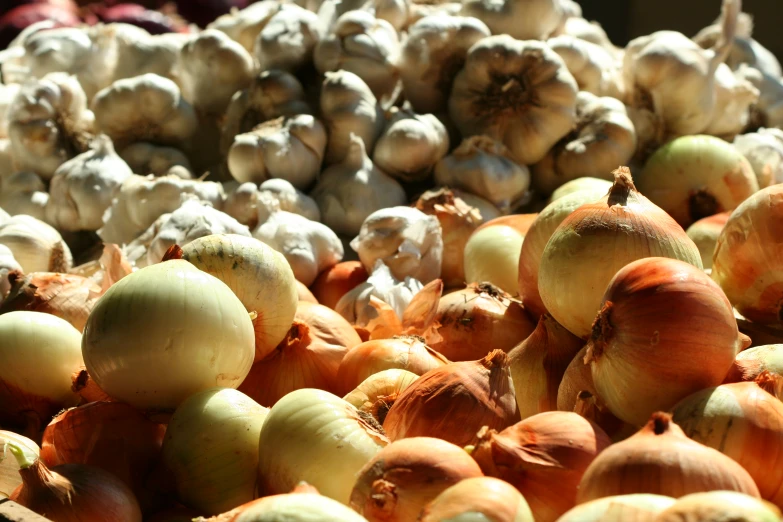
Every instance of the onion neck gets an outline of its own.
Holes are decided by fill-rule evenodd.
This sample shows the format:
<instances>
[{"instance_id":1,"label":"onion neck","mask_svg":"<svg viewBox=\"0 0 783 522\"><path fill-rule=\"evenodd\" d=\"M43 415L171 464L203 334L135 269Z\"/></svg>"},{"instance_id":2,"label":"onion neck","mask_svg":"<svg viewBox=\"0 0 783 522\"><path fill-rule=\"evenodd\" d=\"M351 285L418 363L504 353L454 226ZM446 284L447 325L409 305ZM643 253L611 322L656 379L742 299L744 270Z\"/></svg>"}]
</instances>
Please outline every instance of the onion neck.
<instances>
[{"instance_id":1,"label":"onion neck","mask_svg":"<svg viewBox=\"0 0 783 522\"><path fill-rule=\"evenodd\" d=\"M489 353L489 354L479 361L482 366L487 369L491 371L495 369L500 369L505 368L508 364L508 356L503 350L497 349Z\"/></svg>"},{"instance_id":2,"label":"onion neck","mask_svg":"<svg viewBox=\"0 0 783 522\"><path fill-rule=\"evenodd\" d=\"M601 356L606 345L610 339L613 333L613 328L611 322L611 315L613 304L611 301L607 301L603 306L593 324L591 337L588 343L584 363L588 364Z\"/></svg>"},{"instance_id":3,"label":"onion neck","mask_svg":"<svg viewBox=\"0 0 783 522\"><path fill-rule=\"evenodd\" d=\"M656 412L651 416L650 420L645 428L646 431L657 436L665 435L669 434L671 430L672 418L671 414L660 412Z\"/></svg>"},{"instance_id":4,"label":"onion neck","mask_svg":"<svg viewBox=\"0 0 783 522\"><path fill-rule=\"evenodd\" d=\"M627 206L630 194L638 192L633 182L630 169L627 167L623 166L613 171L614 177L614 182L608 193L608 206L620 205L621 206Z\"/></svg>"},{"instance_id":5,"label":"onion neck","mask_svg":"<svg viewBox=\"0 0 783 522\"><path fill-rule=\"evenodd\" d=\"M295 349L301 346L305 346L309 345L311 340L309 327L306 323L296 320L295 320L292 325L283 341L276 347L278 351L290 350Z\"/></svg>"}]
</instances>

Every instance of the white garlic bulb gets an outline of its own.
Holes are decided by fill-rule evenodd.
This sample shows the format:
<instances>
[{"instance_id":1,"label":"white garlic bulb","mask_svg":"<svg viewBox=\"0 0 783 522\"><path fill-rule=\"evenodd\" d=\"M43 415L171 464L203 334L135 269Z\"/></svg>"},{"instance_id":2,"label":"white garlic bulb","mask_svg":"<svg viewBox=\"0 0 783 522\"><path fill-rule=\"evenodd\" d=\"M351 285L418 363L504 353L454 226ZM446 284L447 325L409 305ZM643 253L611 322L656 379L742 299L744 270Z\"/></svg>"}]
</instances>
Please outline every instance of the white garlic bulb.
<instances>
[{"instance_id":1,"label":"white garlic bulb","mask_svg":"<svg viewBox=\"0 0 783 522\"><path fill-rule=\"evenodd\" d=\"M600 24L594 21L589 21L579 16L569 16L564 21L560 28L555 32L555 36L566 35L578 38L600 46L614 56L616 56L620 50L612 44L606 33Z\"/></svg>"},{"instance_id":2,"label":"white garlic bulb","mask_svg":"<svg viewBox=\"0 0 783 522\"><path fill-rule=\"evenodd\" d=\"M45 221L45 209L50 199L50 195L42 179L36 174L32 172L20 171L0 178L0 205L9 215L28 215L40 220Z\"/></svg>"},{"instance_id":3,"label":"white garlic bulb","mask_svg":"<svg viewBox=\"0 0 783 522\"><path fill-rule=\"evenodd\" d=\"M764 188L773 184L783 183L783 130L762 128L755 132L741 135L735 138L733 144L748 160L753 168L759 183L760 188Z\"/></svg>"},{"instance_id":4,"label":"white garlic bulb","mask_svg":"<svg viewBox=\"0 0 783 522\"><path fill-rule=\"evenodd\" d=\"M563 18L563 7L560 0L464 0L461 15L470 16L477 18L486 24L494 34L505 34L520 40L544 40L555 31Z\"/></svg>"},{"instance_id":5,"label":"white garlic bulb","mask_svg":"<svg viewBox=\"0 0 783 522\"><path fill-rule=\"evenodd\" d=\"M297 214L316 222L321 220L320 210L316 202L310 197L299 190L286 180L282 179L271 179L262 183L259 187L259 191L262 195L267 194L273 197L277 200L281 210Z\"/></svg>"},{"instance_id":6,"label":"white garlic bulb","mask_svg":"<svg viewBox=\"0 0 783 522\"><path fill-rule=\"evenodd\" d=\"M55 228L31 216L25 215L15 215L0 225L0 245L4 245L12 252L13 256L25 273L38 272L66 272L72 267L72 256L69 248Z\"/></svg>"},{"instance_id":7,"label":"white garlic bulb","mask_svg":"<svg viewBox=\"0 0 783 522\"><path fill-rule=\"evenodd\" d=\"M10 106L13 100L18 93L21 87L19 84L10 84L8 85L0 84L0 139L7 138L8 136L8 114Z\"/></svg>"},{"instance_id":8,"label":"white garlic bulb","mask_svg":"<svg viewBox=\"0 0 783 522\"><path fill-rule=\"evenodd\" d=\"M259 224L265 222L274 211L282 210L300 215L314 221L320 221L320 212L316 203L313 199L297 189L287 181L283 179L271 179L266 181L259 186L251 182L240 184L236 181L223 183L226 194L226 200L223 206L223 211L254 230Z\"/></svg>"},{"instance_id":9,"label":"white garlic bulb","mask_svg":"<svg viewBox=\"0 0 783 522\"><path fill-rule=\"evenodd\" d=\"M113 81L139 76L144 74L151 73L174 80L176 79L175 69L179 58L181 49L192 36L188 34L168 33L157 35L152 35L140 27L127 24L116 23L111 25L116 30L115 39L117 43L117 66L114 71Z\"/></svg>"},{"instance_id":10,"label":"white garlic bulb","mask_svg":"<svg viewBox=\"0 0 783 522\"><path fill-rule=\"evenodd\" d=\"M263 71L273 69L283 70L293 72L312 62L313 52L316 44L320 37L318 16L313 12L294 4L280 4L278 9L265 25L256 38L254 48L254 55L258 63L259 69Z\"/></svg>"},{"instance_id":11,"label":"white garlic bulb","mask_svg":"<svg viewBox=\"0 0 783 522\"><path fill-rule=\"evenodd\" d=\"M751 116L751 108L759 99L760 91L749 81L736 74L725 64L720 64L715 71L715 104L712 117L702 133L722 137L729 140L743 131L749 123Z\"/></svg>"},{"instance_id":12,"label":"white garlic bulb","mask_svg":"<svg viewBox=\"0 0 783 522\"><path fill-rule=\"evenodd\" d=\"M622 72L620 64L613 55L603 47L576 37L564 35L548 39L546 44L557 53L564 61L569 71L574 77L581 91L586 91L597 96L609 96L623 100Z\"/></svg>"},{"instance_id":13,"label":"white garlic bulb","mask_svg":"<svg viewBox=\"0 0 783 522\"><path fill-rule=\"evenodd\" d=\"M736 76L751 83L759 92L759 98L752 108L751 121L752 126L783 128L783 79L768 75L743 63L736 72Z\"/></svg>"},{"instance_id":14,"label":"white garlic bulb","mask_svg":"<svg viewBox=\"0 0 783 522\"><path fill-rule=\"evenodd\" d=\"M409 14L410 8L416 4L409 5L408 0L323 0L316 10L320 18L330 20L329 27L341 16L348 12L359 10L373 13L376 18L387 21L396 31L400 32L409 23Z\"/></svg>"},{"instance_id":15,"label":"white garlic bulb","mask_svg":"<svg viewBox=\"0 0 783 522\"><path fill-rule=\"evenodd\" d=\"M158 176L163 176L167 174L174 174L185 179L193 179L192 168L190 162L184 152L174 147L163 146L145 142L138 142L124 148L118 155L125 161L134 173L142 175L151 174Z\"/></svg>"},{"instance_id":16,"label":"white garlic bulb","mask_svg":"<svg viewBox=\"0 0 783 522\"><path fill-rule=\"evenodd\" d=\"M207 29L214 29L223 32L243 46L249 53L253 53L255 41L260 32L272 16L277 12L280 2L276 0L267 0L260 2L256 2L241 10L234 10L230 13L219 17L208 25Z\"/></svg>"}]
</instances>

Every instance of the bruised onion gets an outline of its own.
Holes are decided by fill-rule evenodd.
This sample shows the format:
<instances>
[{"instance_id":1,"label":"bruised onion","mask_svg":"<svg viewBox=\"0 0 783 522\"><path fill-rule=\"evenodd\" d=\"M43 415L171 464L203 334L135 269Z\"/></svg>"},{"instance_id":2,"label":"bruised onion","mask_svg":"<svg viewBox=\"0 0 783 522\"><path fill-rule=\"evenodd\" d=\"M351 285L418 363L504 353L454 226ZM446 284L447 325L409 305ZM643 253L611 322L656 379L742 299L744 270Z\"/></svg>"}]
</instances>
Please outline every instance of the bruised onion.
<instances>
[{"instance_id":1,"label":"bruised onion","mask_svg":"<svg viewBox=\"0 0 783 522\"><path fill-rule=\"evenodd\" d=\"M366 281L369 275L360 261L343 261L321 272L311 287L313 294L319 303L334 310L341 297L360 284Z\"/></svg>"},{"instance_id":2,"label":"bruised onion","mask_svg":"<svg viewBox=\"0 0 783 522\"><path fill-rule=\"evenodd\" d=\"M389 410L396 400L400 393L413 383L419 376L409 371L398 369L391 369L376 373L367 378L355 389L343 398L360 411L371 414L378 423L382 425Z\"/></svg>"},{"instance_id":3,"label":"bruised onion","mask_svg":"<svg viewBox=\"0 0 783 522\"><path fill-rule=\"evenodd\" d=\"M506 482L492 477L476 477L462 480L457 484L448 488L435 498L422 512L419 519L422 522L436 522L472 520L476 517L479 521L490 520L494 522L533 522L534 518L529 506L524 498L515 488Z\"/></svg>"}]
</instances>

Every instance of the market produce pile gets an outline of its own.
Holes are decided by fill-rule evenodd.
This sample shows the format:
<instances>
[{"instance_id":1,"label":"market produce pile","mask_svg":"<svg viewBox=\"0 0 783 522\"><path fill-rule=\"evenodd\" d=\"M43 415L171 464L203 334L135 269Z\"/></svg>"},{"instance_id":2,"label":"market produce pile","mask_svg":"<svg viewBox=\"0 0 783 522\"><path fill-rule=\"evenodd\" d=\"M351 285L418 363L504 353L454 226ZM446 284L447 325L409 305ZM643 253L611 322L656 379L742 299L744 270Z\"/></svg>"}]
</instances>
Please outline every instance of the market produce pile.
<instances>
[{"instance_id":1,"label":"market produce pile","mask_svg":"<svg viewBox=\"0 0 783 522\"><path fill-rule=\"evenodd\" d=\"M783 497L783 81L779 61L752 36L752 18L736 0L717 1L697 36L662 30L619 47L570 0L464 0L461 4L410 0L263 0L229 12L229 2L179 2L155 12L140 6L80 5L64 1L19 4L0 19L0 36L12 35L0 58L0 494L54 521L171 522L187 521L554 522L782 521Z\"/></svg>"}]
</instances>

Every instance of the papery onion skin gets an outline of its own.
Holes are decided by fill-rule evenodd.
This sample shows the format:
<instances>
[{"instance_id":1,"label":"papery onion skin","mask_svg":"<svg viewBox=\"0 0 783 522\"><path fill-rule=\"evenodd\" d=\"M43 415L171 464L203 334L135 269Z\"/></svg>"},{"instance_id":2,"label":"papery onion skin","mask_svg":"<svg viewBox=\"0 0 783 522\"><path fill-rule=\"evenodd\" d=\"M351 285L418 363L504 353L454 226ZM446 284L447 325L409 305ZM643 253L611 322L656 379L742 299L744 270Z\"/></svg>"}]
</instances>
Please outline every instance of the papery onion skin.
<instances>
[{"instance_id":1,"label":"papery onion skin","mask_svg":"<svg viewBox=\"0 0 783 522\"><path fill-rule=\"evenodd\" d=\"M765 188L744 201L731 215L718 240L713 260L712 277L721 287L737 310L752 321L764 324L783 325L783 276L780 267L783 260L783 237L781 225L783 218L783 183Z\"/></svg>"},{"instance_id":2,"label":"papery onion skin","mask_svg":"<svg viewBox=\"0 0 783 522\"><path fill-rule=\"evenodd\" d=\"M358 409L373 416L378 423L382 425L389 410L396 400L400 393L413 383L419 376L411 372L399 369L391 369L382 371L372 375L365 380L351 392L345 395L344 399Z\"/></svg>"},{"instance_id":3,"label":"papery onion skin","mask_svg":"<svg viewBox=\"0 0 783 522\"><path fill-rule=\"evenodd\" d=\"M464 248L464 281L468 283L491 283L510 295L516 295L518 291L518 261L525 235L510 226L502 224L497 224L488 228L480 227L471 235Z\"/></svg>"},{"instance_id":4,"label":"papery onion skin","mask_svg":"<svg viewBox=\"0 0 783 522\"><path fill-rule=\"evenodd\" d=\"M605 497L577 505L559 518L557 522L655 522L657 515L671 506L677 501L673 498L661 495L647 494L630 494Z\"/></svg>"},{"instance_id":5,"label":"papery onion skin","mask_svg":"<svg viewBox=\"0 0 783 522\"><path fill-rule=\"evenodd\" d=\"M296 283L298 296L298 302L309 302L315 304L319 304L318 300L313 294L309 288L299 281L297 279Z\"/></svg>"},{"instance_id":6,"label":"papery onion skin","mask_svg":"<svg viewBox=\"0 0 783 522\"><path fill-rule=\"evenodd\" d=\"M636 493L650 493L678 498L691 493L715 490L727 490L736 491L758 497L760 492L750 475L736 462L715 450L689 439L671 419L671 414L656 412L645 427L626 440L613 444L594 460L585 472L578 489L577 502L581 503L609 496Z\"/></svg>"},{"instance_id":7,"label":"papery onion skin","mask_svg":"<svg viewBox=\"0 0 783 522\"><path fill-rule=\"evenodd\" d=\"M369 275L360 261L343 261L323 271L311 286L311 290L319 303L332 309L334 309L342 296L360 284L366 281Z\"/></svg>"},{"instance_id":8,"label":"papery onion skin","mask_svg":"<svg viewBox=\"0 0 783 522\"><path fill-rule=\"evenodd\" d=\"M646 258L628 264L615 275L606 291L602 309L595 321L585 360L589 363L598 395L619 419L639 427L654 411L666 411L687 395L722 382L732 365L737 354L749 344L747 337L739 333L731 305L719 287L701 270L685 262L666 258Z\"/></svg>"},{"instance_id":9,"label":"papery onion skin","mask_svg":"<svg viewBox=\"0 0 783 522\"><path fill-rule=\"evenodd\" d=\"M586 191L597 192L604 194L608 191L612 184L612 182L604 179L591 177L580 177L565 183L553 191L549 199L550 203L573 193L578 193Z\"/></svg>"},{"instance_id":10,"label":"papery onion skin","mask_svg":"<svg viewBox=\"0 0 783 522\"><path fill-rule=\"evenodd\" d=\"M460 447L442 440L425 437L414 437L393 442L376 454L360 472L351 495L351 507L372 522L403 522L415 520L424 507L446 489L462 480L484 475L475 461Z\"/></svg>"},{"instance_id":11,"label":"papery onion skin","mask_svg":"<svg viewBox=\"0 0 783 522\"><path fill-rule=\"evenodd\" d=\"M479 434L479 440L472 453L484 473L509 482L524 496L538 522L552 522L577 503L577 487L585 471L594 459L611 444L609 438L598 426L574 413L568 412L546 412L528 418L498 433L493 430L483 429Z\"/></svg>"},{"instance_id":12,"label":"papery onion skin","mask_svg":"<svg viewBox=\"0 0 783 522\"><path fill-rule=\"evenodd\" d=\"M739 521L768 522L779 522L783 516L780 509L771 504L744 494L731 491L712 491L701 493L695 493L684 496L667 509L659 514L654 522L680 522L686 520L690 522Z\"/></svg>"},{"instance_id":13,"label":"papery onion skin","mask_svg":"<svg viewBox=\"0 0 783 522\"><path fill-rule=\"evenodd\" d=\"M465 479L441 493L423 510L419 519L420 522L437 522L452 521L473 520L477 517L479 521L490 520L494 522L533 522L534 518L529 506L522 495L512 486L506 482L492 477L478 477Z\"/></svg>"},{"instance_id":14,"label":"papery onion skin","mask_svg":"<svg viewBox=\"0 0 783 522\"><path fill-rule=\"evenodd\" d=\"M704 270L712 268L713 257L715 249L719 236L730 216L730 212L723 212L699 220L695 222L687 228L686 233L696 245L699 250L701 257Z\"/></svg>"},{"instance_id":15,"label":"papery onion skin","mask_svg":"<svg viewBox=\"0 0 783 522\"><path fill-rule=\"evenodd\" d=\"M28 438L13 432L0 430L0 453L4 456L0 460L0 499L6 498L22 483L22 479L19 473L19 464L11 455L7 453L6 443L10 442L23 447L24 451L29 452L35 455L39 455L40 449L36 443Z\"/></svg>"}]
</instances>

